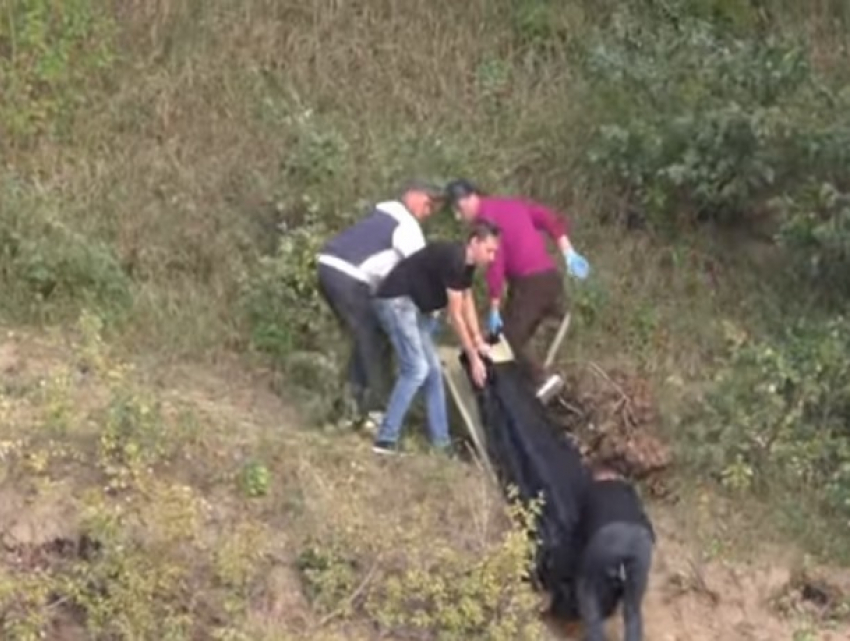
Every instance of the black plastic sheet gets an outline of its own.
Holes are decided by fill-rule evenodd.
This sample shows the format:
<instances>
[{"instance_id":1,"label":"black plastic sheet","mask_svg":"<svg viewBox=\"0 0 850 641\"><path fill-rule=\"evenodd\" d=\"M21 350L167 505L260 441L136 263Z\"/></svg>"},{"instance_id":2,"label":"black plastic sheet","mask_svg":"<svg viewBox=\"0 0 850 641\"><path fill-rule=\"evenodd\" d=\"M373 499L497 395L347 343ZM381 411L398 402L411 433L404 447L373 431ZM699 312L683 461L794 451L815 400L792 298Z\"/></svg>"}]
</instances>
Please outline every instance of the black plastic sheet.
<instances>
[{"instance_id":1,"label":"black plastic sheet","mask_svg":"<svg viewBox=\"0 0 850 641\"><path fill-rule=\"evenodd\" d=\"M501 363L488 363L488 380L483 388L476 388L476 396L486 441L487 454L505 494L511 486L515 487L522 502L527 504L542 497L543 503L536 525L536 533L538 541L534 580L553 596L552 614L572 621L578 618L578 608L575 596L575 580L580 559L579 523L583 498L591 479L590 471L583 463L580 452L550 421L522 369L515 361ZM603 610L608 617L619 602L620 590L613 583L605 592ZM468 374L468 364L465 356L461 356L461 363Z\"/></svg>"}]
</instances>

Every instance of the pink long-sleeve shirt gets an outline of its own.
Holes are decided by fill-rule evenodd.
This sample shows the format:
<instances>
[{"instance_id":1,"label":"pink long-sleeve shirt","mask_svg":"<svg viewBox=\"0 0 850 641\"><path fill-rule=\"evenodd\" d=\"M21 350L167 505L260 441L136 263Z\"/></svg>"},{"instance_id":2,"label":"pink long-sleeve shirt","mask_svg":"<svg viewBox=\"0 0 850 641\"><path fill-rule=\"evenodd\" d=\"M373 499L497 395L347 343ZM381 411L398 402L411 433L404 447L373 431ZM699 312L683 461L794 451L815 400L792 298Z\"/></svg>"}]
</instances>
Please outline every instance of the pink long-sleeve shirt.
<instances>
[{"instance_id":1,"label":"pink long-sleeve shirt","mask_svg":"<svg viewBox=\"0 0 850 641\"><path fill-rule=\"evenodd\" d=\"M520 199L482 197L480 203L479 218L490 221L501 229L501 242L494 261L486 273L488 292L491 299L501 298L506 280L557 269L555 262L548 251L543 232L545 232L555 241L568 234L569 225L567 220L560 217L548 208L533 201Z\"/></svg>"}]
</instances>

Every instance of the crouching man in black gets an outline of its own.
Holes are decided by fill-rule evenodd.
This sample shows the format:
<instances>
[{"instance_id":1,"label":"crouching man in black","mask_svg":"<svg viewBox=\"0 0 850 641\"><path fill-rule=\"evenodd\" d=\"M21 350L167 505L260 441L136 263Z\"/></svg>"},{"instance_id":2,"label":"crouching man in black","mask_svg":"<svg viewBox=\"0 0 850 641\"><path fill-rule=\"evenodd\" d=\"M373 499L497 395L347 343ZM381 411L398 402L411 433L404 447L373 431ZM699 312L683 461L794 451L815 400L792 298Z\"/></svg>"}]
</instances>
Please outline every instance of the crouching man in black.
<instances>
[{"instance_id":1,"label":"crouching man in black","mask_svg":"<svg viewBox=\"0 0 850 641\"><path fill-rule=\"evenodd\" d=\"M586 493L580 521L580 539L582 546L576 583L576 594L587 641L605 641L604 621L612 612L621 597L625 627L625 641L643 641L642 602L647 587L655 540L655 533L635 488L619 474L614 465L601 463L593 467L593 480Z\"/></svg>"}]
</instances>

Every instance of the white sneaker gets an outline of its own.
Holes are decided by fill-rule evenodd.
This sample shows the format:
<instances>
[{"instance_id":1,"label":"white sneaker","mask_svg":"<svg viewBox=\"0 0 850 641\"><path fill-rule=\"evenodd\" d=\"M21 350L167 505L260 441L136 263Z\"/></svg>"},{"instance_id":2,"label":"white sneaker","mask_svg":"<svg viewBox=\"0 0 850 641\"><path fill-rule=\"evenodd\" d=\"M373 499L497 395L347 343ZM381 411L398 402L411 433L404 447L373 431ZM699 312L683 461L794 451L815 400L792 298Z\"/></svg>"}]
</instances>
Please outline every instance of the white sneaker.
<instances>
[{"instance_id":1,"label":"white sneaker","mask_svg":"<svg viewBox=\"0 0 850 641\"><path fill-rule=\"evenodd\" d=\"M361 425L362 429L370 433L376 433L380 427L384 419L384 413L379 411L372 411L367 414Z\"/></svg>"},{"instance_id":2,"label":"white sneaker","mask_svg":"<svg viewBox=\"0 0 850 641\"><path fill-rule=\"evenodd\" d=\"M553 374L539 387L536 393L536 397L544 404L546 404L564 387L564 382L560 375Z\"/></svg>"}]
</instances>

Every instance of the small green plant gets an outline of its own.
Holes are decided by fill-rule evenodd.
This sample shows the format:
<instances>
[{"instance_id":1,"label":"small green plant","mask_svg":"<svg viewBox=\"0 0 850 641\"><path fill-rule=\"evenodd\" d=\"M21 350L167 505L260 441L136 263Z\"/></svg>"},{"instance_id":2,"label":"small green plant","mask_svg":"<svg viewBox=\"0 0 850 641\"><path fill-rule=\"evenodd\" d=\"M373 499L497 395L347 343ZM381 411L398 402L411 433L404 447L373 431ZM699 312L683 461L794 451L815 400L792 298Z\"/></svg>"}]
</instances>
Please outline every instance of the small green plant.
<instances>
[{"instance_id":1,"label":"small green plant","mask_svg":"<svg viewBox=\"0 0 850 641\"><path fill-rule=\"evenodd\" d=\"M296 566L302 578L306 594L315 608L321 612L330 613L342 606L345 600L353 591L356 586L358 565L356 561L343 552L343 547L339 541L334 542L326 538L307 543L297 556Z\"/></svg>"},{"instance_id":2,"label":"small green plant","mask_svg":"<svg viewBox=\"0 0 850 641\"><path fill-rule=\"evenodd\" d=\"M111 246L78 232L66 223L60 214L61 208L57 201L16 177L1 176L0 181L0 280L4 290L3 309L13 317L24 320L64 319L76 316L81 308L87 305L115 317L128 308L132 300L130 280L121 267Z\"/></svg>"},{"instance_id":3,"label":"small green plant","mask_svg":"<svg viewBox=\"0 0 850 641\"><path fill-rule=\"evenodd\" d=\"M796 273L807 285L811 285L827 302L842 305L850 292L850 280L847 276L850 265L850 193L843 191L832 182L806 184L794 194L787 194L776 202L776 208L782 215L783 222L779 235L781 242L797 259L792 266Z\"/></svg>"},{"instance_id":4,"label":"small green plant","mask_svg":"<svg viewBox=\"0 0 850 641\"><path fill-rule=\"evenodd\" d=\"M268 495L271 481L271 476L267 467L258 461L249 461L243 468L241 478L241 484L243 492L249 497L254 498Z\"/></svg>"}]
</instances>

